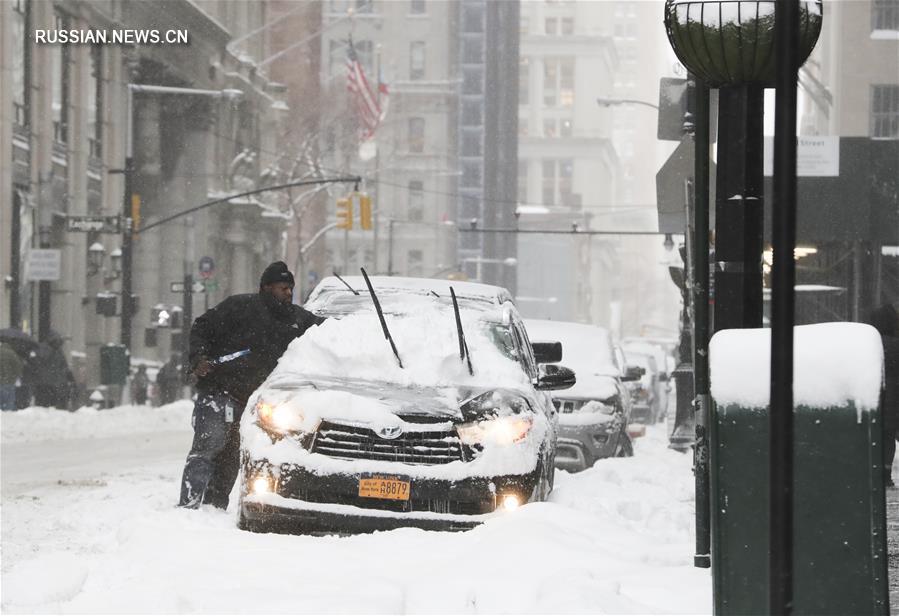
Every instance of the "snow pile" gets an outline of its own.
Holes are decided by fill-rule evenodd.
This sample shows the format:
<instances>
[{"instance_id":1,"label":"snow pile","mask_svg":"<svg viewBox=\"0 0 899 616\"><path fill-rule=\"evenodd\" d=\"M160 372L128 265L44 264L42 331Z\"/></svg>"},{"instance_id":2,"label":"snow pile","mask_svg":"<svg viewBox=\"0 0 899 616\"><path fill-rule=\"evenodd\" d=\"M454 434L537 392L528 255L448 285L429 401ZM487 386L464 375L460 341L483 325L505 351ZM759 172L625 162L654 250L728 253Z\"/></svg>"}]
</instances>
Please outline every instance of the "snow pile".
<instances>
[{"instance_id":1,"label":"snow pile","mask_svg":"<svg viewBox=\"0 0 899 616\"><path fill-rule=\"evenodd\" d=\"M794 327L794 404L820 408L843 407L852 402L857 409L869 410L877 408L882 381L883 351L880 335L872 326L855 323L829 323ZM748 408L766 408L770 400L770 363L771 329L722 330L714 335L710 343L710 373L712 395L718 405L737 405Z\"/></svg>"},{"instance_id":2,"label":"snow pile","mask_svg":"<svg viewBox=\"0 0 899 616\"><path fill-rule=\"evenodd\" d=\"M128 406L102 410L85 407L73 412L50 408L32 407L16 412L5 412L0 415L0 433L3 443L92 437L97 438L139 433L149 433L168 430L179 430L190 426L193 403L188 399L160 407Z\"/></svg>"},{"instance_id":3,"label":"snow pile","mask_svg":"<svg viewBox=\"0 0 899 616\"><path fill-rule=\"evenodd\" d=\"M605 460L579 474L558 473L550 502L530 504L466 533L454 534L408 529L349 537L257 535L235 528L236 491L228 513L209 508L189 512L173 507L190 437L189 421L181 432L138 433L147 426L132 408L77 417L103 432L104 421L134 421L133 434L117 437L116 458L97 460L98 439L70 438L66 451L47 441L14 442L3 447L3 552L0 603L3 613L203 613L544 613L685 614L712 613L711 573L693 567L693 513L691 457L668 450L663 426L650 427L647 437L635 441L636 457ZM78 469L73 481L36 484L39 464L8 464L31 454L51 470ZM136 444L148 439L168 446L153 459L135 456ZM69 413L56 413L58 433L66 432ZM40 413L28 412L15 419L42 421ZM9 481L21 482L17 490L6 489Z\"/></svg>"},{"instance_id":4,"label":"snow pile","mask_svg":"<svg viewBox=\"0 0 899 616\"><path fill-rule=\"evenodd\" d=\"M265 385L278 388L279 383L295 381L297 376L360 380L381 381L410 386L442 386L458 384L486 387L528 385L528 379L517 362L504 356L489 337L486 323L476 314L462 313L463 327L475 376L468 375L467 365L460 359L456 325L453 311L430 302L420 305L416 313L399 317L387 315L386 320L403 365L400 369L375 313L349 315L339 319L329 319L292 342Z\"/></svg>"}]
</instances>

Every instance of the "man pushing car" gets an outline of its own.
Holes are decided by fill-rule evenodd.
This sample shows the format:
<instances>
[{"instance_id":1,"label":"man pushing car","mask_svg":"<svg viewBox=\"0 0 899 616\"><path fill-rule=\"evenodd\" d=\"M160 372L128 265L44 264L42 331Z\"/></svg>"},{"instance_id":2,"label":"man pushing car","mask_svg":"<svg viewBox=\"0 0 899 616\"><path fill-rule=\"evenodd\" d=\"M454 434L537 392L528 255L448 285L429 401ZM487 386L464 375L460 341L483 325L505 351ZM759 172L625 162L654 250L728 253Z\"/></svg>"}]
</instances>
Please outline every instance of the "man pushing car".
<instances>
[{"instance_id":1,"label":"man pushing car","mask_svg":"<svg viewBox=\"0 0 899 616\"><path fill-rule=\"evenodd\" d=\"M239 420L249 397L269 375L292 340L301 336L311 326L319 324L325 320L292 303L294 277L284 262L278 261L269 265L261 275L259 293L230 296L195 320L191 329L189 356L191 371L197 378L197 395L192 418L194 439L183 471L179 507L196 508L201 504L210 504L222 509L227 509L230 494L239 470Z\"/></svg>"}]
</instances>

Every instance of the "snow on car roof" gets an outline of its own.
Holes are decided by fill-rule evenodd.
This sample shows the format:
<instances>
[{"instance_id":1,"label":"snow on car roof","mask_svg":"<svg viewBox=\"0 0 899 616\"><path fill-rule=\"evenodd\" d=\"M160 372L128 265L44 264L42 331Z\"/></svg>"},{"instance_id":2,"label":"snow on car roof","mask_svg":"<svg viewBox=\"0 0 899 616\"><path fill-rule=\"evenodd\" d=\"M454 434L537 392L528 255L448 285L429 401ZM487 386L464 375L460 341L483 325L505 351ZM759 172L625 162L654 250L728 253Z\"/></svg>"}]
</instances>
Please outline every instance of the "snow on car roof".
<instances>
[{"instance_id":1,"label":"snow on car roof","mask_svg":"<svg viewBox=\"0 0 899 616\"><path fill-rule=\"evenodd\" d=\"M423 294L436 293L442 297L449 296L449 288L452 286L458 298L465 298L500 305L507 301L513 301L510 292L502 287L472 282L441 279L383 276L369 276L371 282L377 295L399 292ZM320 296L329 291L340 290L350 293L345 284L337 277L331 276L322 280L311 293L306 304L317 304ZM361 293L368 292L363 276L344 276L343 280L353 288Z\"/></svg>"}]
</instances>

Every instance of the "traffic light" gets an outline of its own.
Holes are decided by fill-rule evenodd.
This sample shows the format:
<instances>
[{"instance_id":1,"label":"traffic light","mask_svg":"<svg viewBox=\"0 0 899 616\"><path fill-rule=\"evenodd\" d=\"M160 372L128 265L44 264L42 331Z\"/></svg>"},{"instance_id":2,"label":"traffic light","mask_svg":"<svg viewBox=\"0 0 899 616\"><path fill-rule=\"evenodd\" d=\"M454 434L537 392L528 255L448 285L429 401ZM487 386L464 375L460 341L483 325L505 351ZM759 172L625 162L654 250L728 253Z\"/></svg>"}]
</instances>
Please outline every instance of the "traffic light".
<instances>
[{"instance_id":1,"label":"traffic light","mask_svg":"<svg viewBox=\"0 0 899 616\"><path fill-rule=\"evenodd\" d=\"M373 228L372 219L372 206L371 197L364 193L357 193L359 198L360 218L360 227L365 230L370 230Z\"/></svg>"},{"instance_id":2,"label":"traffic light","mask_svg":"<svg viewBox=\"0 0 899 616\"><path fill-rule=\"evenodd\" d=\"M337 221L337 228L347 230L351 230L353 227L353 204L351 198L341 198L336 201L337 209L336 215Z\"/></svg>"}]
</instances>

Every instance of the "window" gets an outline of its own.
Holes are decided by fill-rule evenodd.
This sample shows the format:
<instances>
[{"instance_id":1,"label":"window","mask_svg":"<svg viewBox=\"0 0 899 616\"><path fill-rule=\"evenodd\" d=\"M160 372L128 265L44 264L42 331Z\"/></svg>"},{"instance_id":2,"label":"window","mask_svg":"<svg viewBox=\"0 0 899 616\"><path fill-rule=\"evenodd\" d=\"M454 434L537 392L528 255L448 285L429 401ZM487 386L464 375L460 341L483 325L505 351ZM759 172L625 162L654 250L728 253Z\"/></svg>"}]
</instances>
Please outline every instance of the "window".
<instances>
[{"instance_id":1,"label":"window","mask_svg":"<svg viewBox=\"0 0 899 616\"><path fill-rule=\"evenodd\" d=\"M462 126L482 126L482 104L478 101L464 101L462 108Z\"/></svg>"},{"instance_id":2,"label":"window","mask_svg":"<svg viewBox=\"0 0 899 616\"><path fill-rule=\"evenodd\" d=\"M409 250L407 254L407 275L412 276L420 276L423 272L423 252L420 250Z\"/></svg>"},{"instance_id":3,"label":"window","mask_svg":"<svg viewBox=\"0 0 899 616\"><path fill-rule=\"evenodd\" d=\"M518 135L522 137L528 136L529 132L529 123L528 118L519 118L518 123Z\"/></svg>"},{"instance_id":4,"label":"window","mask_svg":"<svg viewBox=\"0 0 899 616\"><path fill-rule=\"evenodd\" d=\"M54 129L54 140L58 143L64 144L68 142L68 121L70 68L69 64L70 56L70 47L67 43L50 46L50 59L52 102L52 117ZM69 19L62 14L56 13L56 26L58 30L69 29Z\"/></svg>"},{"instance_id":5,"label":"window","mask_svg":"<svg viewBox=\"0 0 899 616\"><path fill-rule=\"evenodd\" d=\"M882 139L899 139L899 85L872 85L871 114L871 137Z\"/></svg>"},{"instance_id":6,"label":"window","mask_svg":"<svg viewBox=\"0 0 899 616\"><path fill-rule=\"evenodd\" d=\"M418 117L411 117L408 121L408 146L409 152L416 153L420 153L424 152L425 138L425 122L424 118Z\"/></svg>"},{"instance_id":7,"label":"window","mask_svg":"<svg viewBox=\"0 0 899 616\"><path fill-rule=\"evenodd\" d=\"M559 132L561 137L571 137L573 134L573 124L572 120L568 119L561 119L560 122L560 127Z\"/></svg>"},{"instance_id":8,"label":"window","mask_svg":"<svg viewBox=\"0 0 899 616\"><path fill-rule=\"evenodd\" d=\"M544 120L543 127L543 136L547 138L553 138L558 136L557 129L557 120L553 118L549 118Z\"/></svg>"},{"instance_id":9,"label":"window","mask_svg":"<svg viewBox=\"0 0 899 616\"><path fill-rule=\"evenodd\" d=\"M464 23L464 31L469 33L484 32L485 8L477 5L468 5L470 6L465 6L463 19Z\"/></svg>"},{"instance_id":10,"label":"window","mask_svg":"<svg viewBox=\"0 0 899 616\"><path fill-rule=\"evenodd\" d=\"M558 21L557 18L545 18L545 35L553 35L557 34Z\"/></svg>"},{"instance_id":11,"label":"window","mask_svg":"<svg viewBox=\"0 0 899 616\"><path fill-rule=\"evenodd\" d=\"M872 7L872 30L899 30L899 0L873 0Z\"/></svg>"},{"instance_id":12,"label":"window","mask_svg":"<svg viewBox=\"0 0 899 616\"><path fill-rule=\"evenodd\" d=\"M519 62L519 105L529 105L529 62L528 58L522 57Z\"/></svg>"},{"instance_id":13,"label":"window","mask_svg":"<svg viewBox=\"0 0 899 616\"><path fill-rule=\"evenodd\" d=\"M528 197L527 193L528 185L528 160L518 160L518 175L517 202L527 202Z\"/></svg>"},{"instance_id":14,"label":"window","mask_svg":"<svg viewBox=\"0 0 899 616\"><path fill-rule=\"evenodd\" d=\"M28 8L26 0L16 0L13 9L13 24L12 28L13 48L18 51L13 53L11 58L12 68L12 79L14 114L14 120L16 125L23 127L28 124L26 80L26 52L28 40L26 34L26 19Z\"/></svg>"},{"instance_id":15,"label":"window","mask_svg":"<svg viewBox=\"0 0 899 616\"><path fill-rule=\"evenodd\" d=\"M422 80L425 76L425 43L422 41L415 41L410 43L410 80Z\"/></svg>"},{"instance_id":16,"label":"window","mask_svg":"<svg viewBox=\"0 0 899 616\"><path fill-rule=\"evenodd\" d=\"M425 0L410 0L410 14L426 14L426 4Z\"/></svg>"},{"instance_id":17,"label":"window","mask_svg":"<svg viewBox=\"0 0 899 616\"><path fill-rule=\"evenodd\" d=\"M463 72L463 94L470 95L481 94L483 91L483 71L479 70L472 70L468 69Z\"/></svg>"},{"instance_id":18,"label":"window","mask_svg":"<svg viewBox=\"0 0 899 616\"><path fill-rule=\"evenodd\" d=\"M544 105L549 107L558 106L568 107L573 105L574 91L574 58L546 58L544 62Z\"/></svg>"},{"instance_id":19,"label":"window","mask_svg":"<svg viewBox=\"0 0 899 616\"><path fill-rule=\"evenodd\" d=\"M573 194L573 161L569 158L559 160L544 160L542 164L543 175L542 180L542 200L545 205L573 205L575 200Z\"/></svg>"},{"instance_id":20,"label":"window","mask_svg":"<svg viewBox=\"0 0 899 616\"><path fill-rule=\"evenodd\" d=\"M463 53L463 63L468 64L483 64L484 58L483 49L484 45L482 39L468 39L464 42Z\"/></svg>"},{"instance_id":21,"label":"window","mask_svg":"<svg viewBox=\"0 0 899 616\"><path fill-rule=\"evenodd\" d=\"M465 188L477 188L481 186L481 165L477 162L464 162L462 168L461 186Z\"/></svg>"},{"instance_id":22,"label":"window","mask_svg":"<svg viewBox=\"0 0 899 616\"><path fill-rule=\"evenodd\" d=\"M574 22L573 18L569 17L561 18L561 35L570 35L574 34Z\"/></svg>"},{"instance_id":23,"label":"window","mask_svg":"<svg viewBox=\"0 0 899 616\"><path fill-rule=\"evenodd\" d=\"M466 157L478 157L482 155L481 132L479 131L464 131L462 134L462 155Z\"/></svg>"},{"instance_id":24,"label":"window","mask_svg":"<svg viewBox=\"0 0 899 616\"><path fill-rule=\"evenodd\" d=\"M520 36L526 36L529 31L529 18L526 16L521 16L520 21L520 28L519 32Z\"/></svg>"},{"instance_id":25,"label":"window","mask_svg":"<svg viewBox=\"0 0 899 616\"><path fill-rule=\"evenodd\" d=\"M419 222L423 220L424 199L423 184L422 180L410 180L408 186L408 221Z\"/></svg>"},{"instance_id":26,"label":"window","mask_svg":"<svg viewBox=\"0 0 899 616\"><path fill-rule=\"evenodd\" d=\"M89 151L91 158L100 158L102 154L101 146L102 142L103 104L103 82L102 47L95 45L90 48L90 82L87 88L87 95L88 101L87 108Z\"/></svg>"},{"instance_id":27,"label":"window","mask_svg":"<svg viewBox=\"0 0 899 616\"><path fill-rule=\"evenodd\" d=\"M555 205L556 166L555 161L551 160L544 160L542 164L542 203L546 205Z\"/></svg>"}]
</instances>

